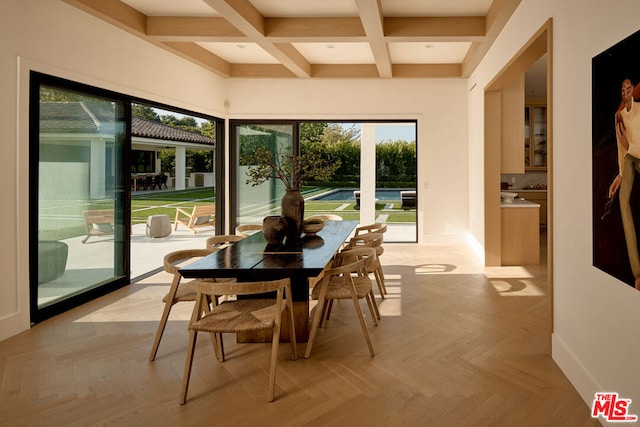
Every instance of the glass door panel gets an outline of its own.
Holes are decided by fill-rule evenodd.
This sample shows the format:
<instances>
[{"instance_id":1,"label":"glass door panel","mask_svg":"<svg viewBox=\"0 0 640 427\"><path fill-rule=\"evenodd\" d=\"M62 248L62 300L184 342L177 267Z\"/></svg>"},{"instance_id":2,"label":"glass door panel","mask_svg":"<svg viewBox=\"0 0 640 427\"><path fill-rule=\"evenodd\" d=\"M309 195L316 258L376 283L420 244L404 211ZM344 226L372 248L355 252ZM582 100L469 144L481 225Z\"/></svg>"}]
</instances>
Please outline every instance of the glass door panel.
<instances>
[{"instance_id":1,"label":"glass door panel","mask_svg":"<svg viewBox=\"0 0 640 427\"><path fill-rule=\"evenodd\" d=\"M401 123L393 122L376 122L374 123L363 123L363 127L371 127L375 136L375 175L374 222L387 223L387 231L384 238L385 242L417 242L417 185L416 122Z\"/></svg>"},{"instance_id":2,"label":"glass door panel","mask_svg":"<svg viewBox=\"0 0 640 427\"><path fill-rule=\"evenodd\" d=\"M65 306L84 299L80 296L96 289L126 283L128 279L127 247L129 227L124 226L124 207L125 195L123 159L126 136L125 102L59 87L42 84L37 86L39 97L36 128L38 138L32 142L31 192L32 215L31 226L31 260L38 260L31 263L32 317L35 322L56 313L56 306Z\"/></svg>"},{"instance_id":3,"label":"glass door panel","mask_svg":"<svg viewBox=\"0 0 640 427\"><path fill-rule=\"evenodd\" d=\"M305 216L319 215L338 216L345 220L355 220L360 221L361 129L359 124L355 123L304 122L300 124L300 138L301 152L315 151L321 153L321 157L340 164L329 180L324 182L312 181L307 182L304 191L306 197L305 208Z\"/></svg>"},{"instance_id":4,"label":"glass door panel","mask_svg":"<svg viewBox=\"0 0 640 427\"><path fill-rule=\"evenodd\" d=\"M280 204L281 199L285 192L284 184L278 179L271 178L257 186L247 182L248 178L247 171L251 165L244 162L243 155L251 152L257 147L266 147L274 156L278 154L290 154L294 152L294 125L289 123L250 123L232 124L232 138L234 149L235 175L235 201L232 196L232 207L235 213L235 221L232 226L251 224L261 224L264 217L268 215L280 215L281 211Z\"/></svg>"}]
</instances>

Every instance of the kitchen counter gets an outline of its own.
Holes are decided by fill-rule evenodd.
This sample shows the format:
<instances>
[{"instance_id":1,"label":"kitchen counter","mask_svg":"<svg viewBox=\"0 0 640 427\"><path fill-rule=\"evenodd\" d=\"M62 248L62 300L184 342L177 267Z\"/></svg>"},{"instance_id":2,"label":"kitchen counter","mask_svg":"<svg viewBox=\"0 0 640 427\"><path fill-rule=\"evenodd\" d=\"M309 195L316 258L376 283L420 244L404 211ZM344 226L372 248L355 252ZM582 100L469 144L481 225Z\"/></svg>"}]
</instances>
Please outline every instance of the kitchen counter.
<instances>
[{"instance_id":1,"label":"kitchen counter","mask_svg":"<svg viewBox=\"0 0 640 427\"><path fill-rule=\"evenodd\" d=\"M526 200L516 199L511 203L501 203L501 265L524 265L539 264L540 232L539 209L541 205Z\"/></svg>"},{"instance_id":2,"label":"kitchen counter","mask_svg":"<svg viewBox=\"0 0 640 427\"><path fill-rule=\"evenodd\" d=\"M540 204L532 202L527 200L519 199L515 199L511 202L502 202L501 200L501 208L540 208Z\"/></svg>"}]
</instances>

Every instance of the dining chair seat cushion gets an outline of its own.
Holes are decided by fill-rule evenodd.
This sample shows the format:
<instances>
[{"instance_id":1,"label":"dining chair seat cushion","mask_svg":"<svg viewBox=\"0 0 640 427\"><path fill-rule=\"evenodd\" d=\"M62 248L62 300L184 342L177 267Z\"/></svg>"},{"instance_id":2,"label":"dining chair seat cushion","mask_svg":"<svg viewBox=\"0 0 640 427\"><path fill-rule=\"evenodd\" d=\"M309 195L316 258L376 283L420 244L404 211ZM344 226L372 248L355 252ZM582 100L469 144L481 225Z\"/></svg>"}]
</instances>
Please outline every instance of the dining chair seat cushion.
<instances>
[{"instance_id":1,"label":"dining chair seat cushion","mask_svg":"<svg viewBox=\"0 0 640 427\"><path fill-rule=\"evenodd\" d=\"M268 330L272 329L275 322L276 314L276 307L274 299L239 299L232 301L228 301L214 307L199 320L192 323L188 328L203 331L221 333L229 333L236 332L240 330L249 332L253 331Z\"/></svg>"},{"instance_id":2,"label":"dining chair seat cushion","mask_svg":"<svg viewBox=\"0 0 640 427\"><path fill-rule=\"evenodd\" d=\"M332 277L327 285L326 298L329 299L351 299L352 295L349 289L349 284L345 283L344 277L338 276L340 277ZM360 277L358 276L351 276L356 290L357 298L364 298L372 289L372 280L367 276ZM315 286L312 291L312 298L316 301L319 297L321 286Z\"/></svg>"}]
</instances>

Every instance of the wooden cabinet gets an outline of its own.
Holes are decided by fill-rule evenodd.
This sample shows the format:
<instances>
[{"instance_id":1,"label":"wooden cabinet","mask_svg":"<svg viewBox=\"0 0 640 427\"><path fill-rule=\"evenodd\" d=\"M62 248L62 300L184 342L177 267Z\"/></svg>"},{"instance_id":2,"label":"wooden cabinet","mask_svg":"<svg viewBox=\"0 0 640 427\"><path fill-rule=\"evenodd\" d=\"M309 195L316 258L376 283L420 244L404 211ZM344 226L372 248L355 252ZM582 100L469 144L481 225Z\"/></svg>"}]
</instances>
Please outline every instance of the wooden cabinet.
<instances>
[{"instance_id":1,"label":"wooden cabinet","mask_svg":"<svg viewBox=\"0 0 640 427\"><path fill-rule=\"evenodd\" d=\"M522 200L519 204L515 202L511 205L507 204L503 204L501 208L501 265L528 265L539 264L540 260L540 239L539 216L539 206Z\"/></svg>"},{"instance_id":2,"label":"wooden cabinet","mask_svg":"<svg viewBox=\"0 0 640 427\"><path fill-rule=\"evenodd\" d=\"M525 131L525 124L522 119L522 108L525 103L525 95L524 90L525 86L524 77L524 73L522 75L514 79L512 83L504 87L500 93L500 146L501 174L520 174L525 172L525 166L523 160L525 156L522 141L522 136Z\"/></svg>"},{"instance_id":3,"label":"wooden cabinet","mask_svg":"<svg viewBox=\"0 0 640 427\"><path fill-rule=\"evenodd\" d=\"M547 191L529 191L521 192L519 191L518 193L520 197L524 198L524 199L540 205L539 213L540 223L540 227L546 227L547 223Z\"/></svg>"},{"instance_id":4,"label":"wooden cabinet","mask_svg":"<svg viewBox=\"0 0 640 427\"><path fill-rule=\"evenodd\" d=\"M547 166L547 111L546 104L542 103L529 103L525 105L524 132L524 164L525 170L546 170Z\"/></svg>"}]
</instances>

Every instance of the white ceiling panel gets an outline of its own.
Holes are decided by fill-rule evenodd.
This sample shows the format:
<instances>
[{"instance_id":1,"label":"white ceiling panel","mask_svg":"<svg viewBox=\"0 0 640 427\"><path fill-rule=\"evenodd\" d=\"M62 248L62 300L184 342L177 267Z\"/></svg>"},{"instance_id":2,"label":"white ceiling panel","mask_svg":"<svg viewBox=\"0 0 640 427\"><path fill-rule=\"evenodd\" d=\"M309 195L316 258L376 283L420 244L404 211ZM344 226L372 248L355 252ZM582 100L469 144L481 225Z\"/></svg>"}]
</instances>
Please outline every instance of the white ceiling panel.
<instances>
[{"instance_id":1,"label":"white ceiling panel","mask_svg":"<svg viewBox=\"0 0 640 427\"><path fill-rule=\"evenodd\" d=\"M375 62L371 49L368 43L293 43L293 45L311 64L370 64Z\"/></svg>"},{"instance_id":2,"label":"white ceiling panel","mask_svg":"<svg viewBox=\"0 0 640 427\"><path fill-rule=\"evenodd\" d=\"M262 64L279 63L273 57L258 45L254 43L238 43L216 42L198 42L197 44L225 60L231 63L264 63Z\"/></svg>"},{"instance_id":3,"label":"white ceiling panel","mask_svg":"<svg viewBox=\"0 0 640 427\"><path fill-rule=\"evenodd\" d=\"M382 0L382 7L384 15L389 17L406 16L485 16L492 3L492 0L390 0Z\"/></svg>"},{"instance_id":4,"label":"white ceiling panel","mask_svg":"<svg viewBox=\"0 0 640 427\"><path fill-rule=\"evenodd\" d=\"M396 43L389 43L389 48L392 62L405 64L416 63L460 63L464 58L471 44L470 42L425 43L413 42L400 42Z\"/></svg>"},{"instance_id":5,"label":"white ceiling panel","mask_svg":"<svg viewBox=\"0 0 640 427\"><path fill-rule=\"evenodd\" d=\"M120 0L123 2L144 14L148 16L217 16L216 12L202 0L182 0L178 1L174 0Z\"/></svg>"}]
</instances>

